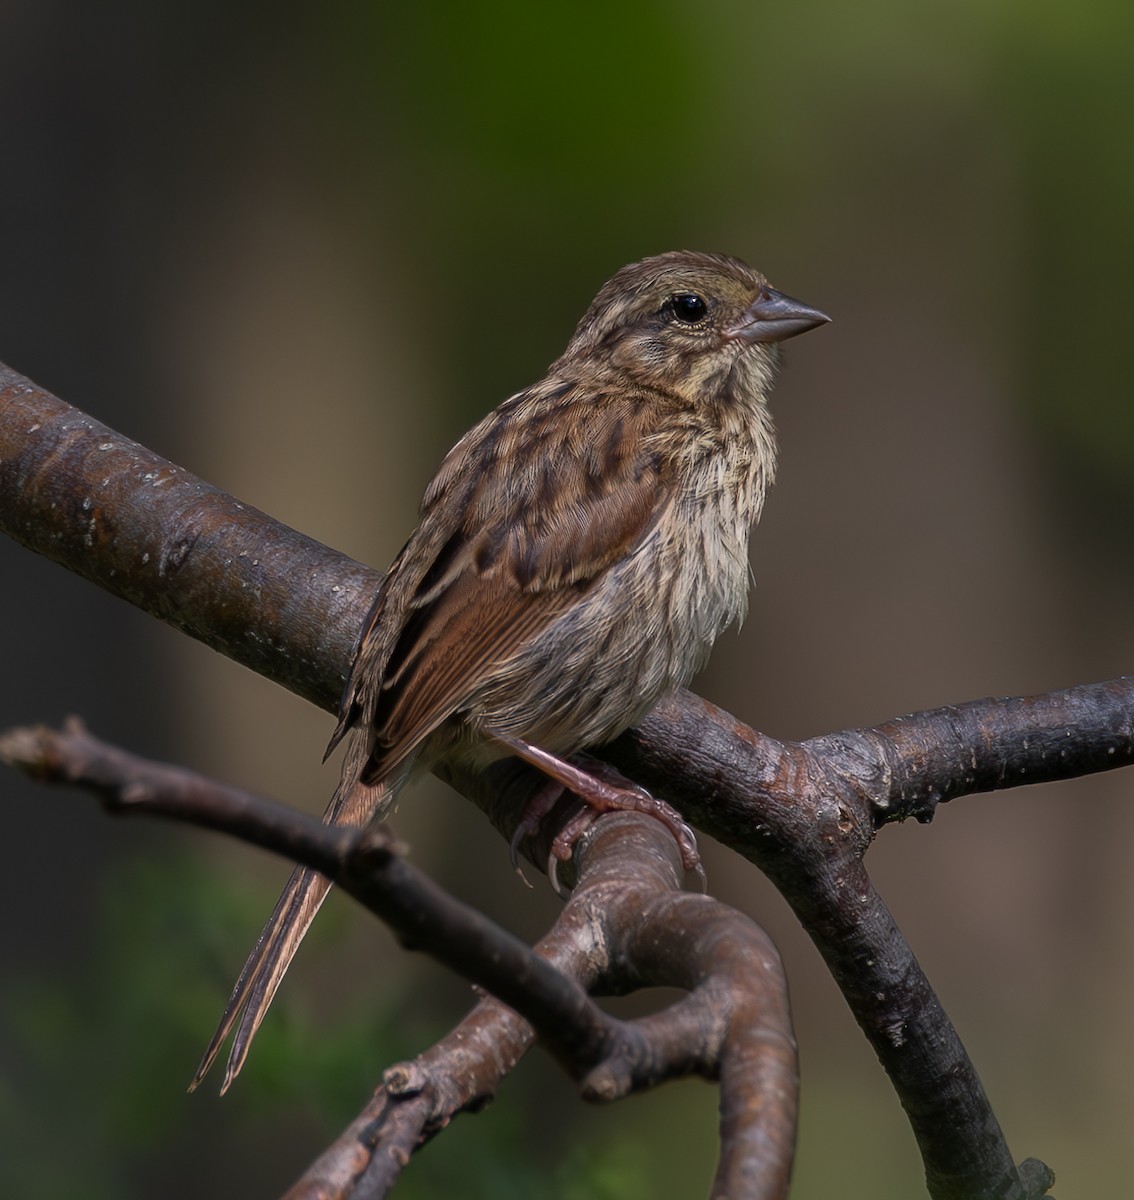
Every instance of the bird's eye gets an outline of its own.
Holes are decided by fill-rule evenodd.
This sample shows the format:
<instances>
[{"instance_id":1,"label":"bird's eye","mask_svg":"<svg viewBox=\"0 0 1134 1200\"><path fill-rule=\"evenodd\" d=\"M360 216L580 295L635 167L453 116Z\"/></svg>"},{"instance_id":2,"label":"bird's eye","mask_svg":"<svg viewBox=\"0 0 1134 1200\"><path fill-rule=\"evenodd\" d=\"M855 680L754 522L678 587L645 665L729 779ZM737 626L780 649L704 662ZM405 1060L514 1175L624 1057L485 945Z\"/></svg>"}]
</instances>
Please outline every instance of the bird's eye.
<instances>
[{"instance_id":1,"label":"bird's eye","mask_svg":"<svg viewBox=\"0 0 1134 1200\"><path fill-rule=\"evenodd\" d=\"M707 312L707 305L705 300L699 295L692 293L682 293L671 297L670 306L674 316L680 321L687 324L695 324L703 320Z\"/></svg>"}]
</instances>

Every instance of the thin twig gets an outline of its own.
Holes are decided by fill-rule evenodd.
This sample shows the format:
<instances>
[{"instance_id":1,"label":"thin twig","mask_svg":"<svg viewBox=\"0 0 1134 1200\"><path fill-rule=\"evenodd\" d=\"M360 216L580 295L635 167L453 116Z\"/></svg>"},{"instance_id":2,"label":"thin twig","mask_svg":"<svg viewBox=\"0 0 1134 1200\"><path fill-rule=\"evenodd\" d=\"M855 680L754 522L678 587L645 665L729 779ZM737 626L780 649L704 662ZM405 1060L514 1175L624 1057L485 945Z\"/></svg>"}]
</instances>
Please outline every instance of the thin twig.
<instances>
[{"instance_id":1,"label":"thin twig","mask_svg":"<svg viewBox=\"0 0 1134 1200\"><path fill-rule=\"evenodd\" d=\"M768 937L747 918L708 897L680 892L681 866L673 840L661 825L638 814L618 814L597 822L580 847L578 886L553 930L534 950L451 896L402 859L392 834L384 827L355 831L329 827L282 806L178 768L145 760L101 742L73 720L64 731L14 730L0 736L0 759L44 781L63 782L96 793L110 813L163 815L225 831L322 871L387 923L402 940L492 993L522 1016L593 1101L609 1101L690 1073L721 1081L722 1154L714 1195L779 1200L785 1196L794 1149L798 1078L783 967ZM479 1041L491 1056L470 1072L468 1038L457 1036L431 1058L388 1072L383 1091L296 1187L295 1196L383 1196L420 1137L475 1101L483 1102L526 1046L526 1035L515 1025L509 1032L517 1051L502 1060L499 1043ZM590 1000L583 987L612 990L665 985L687 989L687 997L638 1021L617 1021ZM494 1014L499 1033L499 1011L481 1007L473 1018Z\"/></svg>"}]
</instances>

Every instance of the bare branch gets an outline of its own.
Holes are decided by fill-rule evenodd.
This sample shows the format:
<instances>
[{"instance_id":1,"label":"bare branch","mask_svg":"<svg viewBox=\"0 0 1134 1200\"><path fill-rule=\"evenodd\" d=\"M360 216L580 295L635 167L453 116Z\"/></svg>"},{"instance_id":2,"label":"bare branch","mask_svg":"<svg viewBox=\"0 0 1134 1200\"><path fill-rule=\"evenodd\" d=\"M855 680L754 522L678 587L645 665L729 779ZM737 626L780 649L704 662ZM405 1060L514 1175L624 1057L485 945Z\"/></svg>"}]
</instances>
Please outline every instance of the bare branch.
<instances>
[{"instance_id":1,"label":"bare branch","mask_svg":"<svg viewBox=\"0 0 1134 1200\"><path fill-rule=\"evenodd\" d=\"M528 1045L530 1027L579 1083L585 1098L606 1102L690 1073L721 1081L722 1152L714 1194L768 1200L785 1197L794 1147L798 1076L783 967L768 936L747 918L708 897L682 893L677 847L663 826L638 814L613 815L595 824L578 851L578 886L552 931L533 951L491 921L450 896L402 859L387 826L358 831L330 827L273 802L177 768L141 759L93 738L74 720L65 731L14 730L0 736L0 759L47 782L63 782L94 792L111 813L163 815L222 830L322 871L390 925L405 945L422 951L497 996L527 1022L486 1001L441 1045L415 1063L388 1071L383 1089L292 1194L360 1197L384 1194L419 1137L473 1103L483 1103ZM651 985L685 988L686 998L639 1021L618 1021L593 1004L583 988L620 991Z\"/></svg>"},{"instance_id":2,"label":"bare branch","mask_svg":"<svg viewBox=\"0 0 1134 1200\"><path fill-rule=\"evenodd\" d=\"M1015 1168L971 1064L923 974L861 864L877 826L908 815L927 820L937 802L971 792L1102 770L1134 762L1130 715L1134 708L1134 680L1119 680L1022 699L982 701L794 744L766 738L687 692L660 705L608 751L612 761L680 807L694 823L758 863L788 898L823 954L890 1076L914 1125L934 1197L1042 1195L1044 1171ZM227 497L49 396L11 371L0 367L0 526L27 544L327 708L332 708L349 656L352 634L379 577ZM532 781L506 765L476 778L449 775L509 835Z\"/></svg>"},{"instance_id":3,"label":"bare branch","mask_svg":"<svg viewBox=\"0 0 1134 1200\"><path fill-rule=\"evenodd\" d=\"M329 711L337 706L355 633L381 575L242 503L72 407L0 364L0 529L18 541Z\"/></svg>"},{"instance_id":4,"label":"bare branch","mask_svg":"<svg viewBox=\"0 0 1134 1200\"><path fill-rule=\"evenodd\" d=\"M970 794L1069 778L1116 768L1134 763L1134 676L1028 697L983 699L899 718L856 735L876 743L878 760L890 769L885 787L872 797L877 824L913 817L921 821L931 820L936 804ZM806 743L819 756L834 752L834 739L856 737L847 733Z\"/></svg>"},{"instance_id":5,"label":"bare branch","mask_svg":"<svg viewBox=\"0 0 1134 1200\"><path fill-rule=\"evenodd\" d=\"M891 819L887 799L917 774L921 748L887 741L883 727L787 744L756 733L696 696L685 692L664 702L606 752L622 770L659 790L696 824L758 864L784 894L825 959L856 1018L891 1079L910 1120L926 1166L928 1189L935 1200L968 1200L985 1195L1023 1200L1043 1195L1053 1180L1049 1170L1032 1160L1017 1169L971 1060L912 952L867 874L863 861L877 823ZM1134 679L1076 689L1079 737L1122 724L1114 712L1134 699ZM1131 746L1108 737L1116 752L1105 756L1106 767L1130 760ZM1036 773L1051 772L1050 755L1033 763ZM942 773L951 764L941 755L936 764ZM1087 695L1098 701L1088 718ZM1028 732L1017 730L1016 741L1025 741Z\"/></svg>"},{"instance_id":6,"label":"bare branch","mask_svg":"<svg viewBox=\"0 0 1134 1200\"><path fill-rule=\"evenodd\" d=\"M565 1059L578 1061L583 1071L599 1060L605 1041L614 1041L614 1023L578 987L534 954L530 948L476 911L460 903L403 860L388 824L364 829L326 825L311 816L247 792L231 788L187 770L145 760L95 739L74 718L65 730L12 730L0 736L0 759L45 782L64 782L96 793L108 812L129 815L160 815L222 830L321 872L382 918L408 947L424 950L464 977L489 990L523 1013Z\"/></svg>"},{"instance_id":7,"label":"bare branch","mask_svg":"<svg viewBox=\"0 0 1134 1200\"><path fill-rule=\"evenodd\" d=\"M426 1089L400 1099L381 1086L359 1115L284 1196L283 1200L376 1200L389 1194L414 1152L423 1141L433 1104Z\"/></svg>"},{"instance_id":8,"label":"bare branch","mask_svg":"<svg viewBox=\"0 0 1134 1200\"><path fill-rule=\"evenodd\" d=\"M580 1077L577 1063L569 1064L588 1099L606 1102L682 1074L698 1073L721 1082L721 1154L712 1195L767 1200L786 1196L794 1146L798 1077L782 964L766 935L748 920L710 898L677 892L678 863L672 839L655 824L630 813L597 822L580 852L580 882L552 931L535 947L538 954L587 987L607 989L667 985L689 988L689 996L659 1013L625 1024L601 1063ZM535 1036L525 1021L488 996L445 1038L414 1062L385 1072L384 1088L340 1139L304 1176L289 1197L332 1196L337 1200L366 1200L386 1193L370 1186L371 1163L389 1158L386 1135L375 1139L373 1119L394 1094L418 1102L425 1095L433 1104L425 1129L426 1137L459 1112L484 1105ZM363 1160L368 1164L340 1192L307 1191L330 1173L340 1180Z\"/></svg>"}]
</instances>

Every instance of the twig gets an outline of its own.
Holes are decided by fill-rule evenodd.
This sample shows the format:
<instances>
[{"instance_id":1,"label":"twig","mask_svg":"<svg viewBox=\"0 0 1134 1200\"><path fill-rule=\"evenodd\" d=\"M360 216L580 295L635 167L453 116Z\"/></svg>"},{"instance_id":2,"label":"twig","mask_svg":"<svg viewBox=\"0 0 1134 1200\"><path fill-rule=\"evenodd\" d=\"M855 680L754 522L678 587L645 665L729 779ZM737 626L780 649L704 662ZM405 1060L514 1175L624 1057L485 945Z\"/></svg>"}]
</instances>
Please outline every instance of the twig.
<instances>
[{"instance_id":1,"label":"twig","mask_svg":"<svg viewBox=\"0 0 1134 1200\"><path fill-rule=\"evenodd\" d=\"M278 804L174 767L143 760L93 738L73 719L64 731L14 730L0 736L0 759L46 782L64 782L96 793L110 813L163 815L229 832L324 872L390 925L405 945L425 952L515 1009L594 1101L608 1101L693 1073L721 1081L722 1151L713 1195L769 1200L785 1197L794 1148L798 1080L783 967L768 937L746 917L705 896L680 892L680 863L673 840L659 824L635 814L614 815L595 824L580 848L578 885L555 927L534 951L442 890L404 860L386 827L355 831L328 827ZM526 1047L531 1036L522 1022L495 1004L481 1004L464 1024L429 1055L387 1073L383 1088L346 1132L295 1187L293 1196L364 1198L384 1195L420 1138L472 1104L483 1103ZM593 1004L583 987L617 990L665 985L687 989L685 998L638 1021L618 1021Z\"/></svg>"}]
</instances>

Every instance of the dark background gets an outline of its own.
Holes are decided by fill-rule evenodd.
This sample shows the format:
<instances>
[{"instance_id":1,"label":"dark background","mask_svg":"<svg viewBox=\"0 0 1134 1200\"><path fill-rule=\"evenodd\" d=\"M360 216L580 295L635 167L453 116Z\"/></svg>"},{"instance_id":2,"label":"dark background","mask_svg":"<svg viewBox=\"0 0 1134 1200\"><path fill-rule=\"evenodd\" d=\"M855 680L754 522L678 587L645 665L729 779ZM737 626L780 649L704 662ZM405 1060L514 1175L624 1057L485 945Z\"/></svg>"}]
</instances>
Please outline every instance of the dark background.
<instances>
[{"instance_id":1,"label":"dark background","mask_svg":"<svg viewBox=\"0 0 1134 1200\"><path fill-rule=\"evenodd\" d=\"M735 253L835 321L792 345L775 400L783 467L752 552L758 584L742 636L726 635L698 690L771 735L799 738L981 695L1030 693L1123 673L1132 658L1134 430L1128 351L1134 242L1134 10L1108 4L721 3L324 5L276 7L6 0L0 22L0 358L95 416L277 517L362 559L384 566L409 530L423 485L447 447L478 415L543 372L603 280L627 260L678 246ZM86 798L32 787L0 776L5 855L0 1002L0 1191L30 1197L271 1194L282 1189L364 1100L384 1065L428 1046L469 1004L469 990L402 952L346 901L330 902L229 1097L183 1092L229 987L287 870L266 856L184 828L106 820ZM978 1064L1017 1157L1043 1156L1067 1196L1120 1195L1134 1104L1130 773L956 801L931 825L885 829L869 863ZM83 714L98 734L321 811L335 772L318 766L331 718L8 542L0 545L0 726ZM692 1082L603 1111L580 1108L565 1080L535 1054L484 1116L462 1119L409 1168L403 1195L651 1197L703 1194L715 1159L715 1093ZM920 1166L899 1106L812 949L763 879L726 851L705 849L713 891L767 923L786 955L802 1049L804 1100L795 1200L920 1195ZM395 823L420 865L527 937L552 919L555 898L516 883L503 845L471 807L432 781L407 795Z\"/></svg>"}]
</instances>

